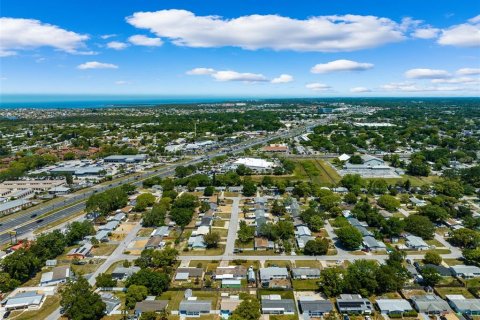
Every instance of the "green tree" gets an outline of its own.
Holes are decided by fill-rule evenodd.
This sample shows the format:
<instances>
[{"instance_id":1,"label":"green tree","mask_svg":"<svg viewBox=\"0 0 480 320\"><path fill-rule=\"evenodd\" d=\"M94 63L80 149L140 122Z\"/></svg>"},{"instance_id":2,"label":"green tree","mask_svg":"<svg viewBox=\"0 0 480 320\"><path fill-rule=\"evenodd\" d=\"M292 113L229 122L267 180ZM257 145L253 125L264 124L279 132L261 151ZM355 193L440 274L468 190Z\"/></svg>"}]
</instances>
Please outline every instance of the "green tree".
<instances>
[{"instance_id":1,"label":"green tree","mask_svg":"<svg viewBox=\"0 0 480 320\"><path fill-rule=\"evenodd\" d=\"M204 236L204 241L208 249L209 248L217 248L221 239L219 233L217 232L210 232L205 235Z\"/></svg>"},{"instance_id":2,"label":"green tree","mask_svg":"<svg viewBox=\"0 0 480 320\"><path fill-rule=\"evenodd\" d=\"M440 281L442 277L441 276L435 268L431 267L424 267L421 271L421 275L423 279L422 281L424 285L433 287L434 286Z\"/></svg>"},{"instance_id":3,"label":"green tree","mask_svg":"<svg viewBox=\"0 0 480 320\"><path fill-rule=\"evenodd\" d=\"M325 294L328 297L335 297L344 292L345 285L344 280L345 275L345 271L343 269L336 267L331 267L323 270L320 274L319 284L320 288Z\"/></svg>"},{"instance_id":4,"label":"green tree","mask_svg":"<svg viewBox=\"0 0 480 320\"><path fill-rule=\"evenodd\" d=\"M257 191L257 187L253 181L249 179L244 179L243 184L243 189L242 191L244 196L249 197L253 196L255 195Z\"/></svg>"},{"instance_id":5,"label":"green tree","mask_svg":"<svg viewBox=\"0 0 480 320\"><path fill-rule=\"evenodd\" d=\"M208 197L213 195L215 192L215 188L212 186L207 186L204 190L204 194L202 195L207 196L208 196Z\"/></svg>"},{"instance_id":6,"label":"green tree","mask_svg":"<svg viewBox=\"0 0 480 320\"><path fill-rule=\"evenodd\" d=\"M141 194L137 197L135 206L134 210L137 211L144 211L148 206L152 206L155 202L156 199L154 195L150 193L144 193L142 194Z\"/></svg>"},{"instance_id":7,"label":"green tree","mask_svg":"<svg viewBox=\"0 0 480 320\"><path fill-rule=\"evenodd\" d=\"M66 235L66 243L70 246L80 241L86 236L95 234L95 230L92 222L87 220L85 220L81 222L77 221L73 222L69 225L68 224Z\"/></svg>"},{"instance_id":8,"label":"green tree","mask_svg":"<svg viewBox=\"0 0 480 320\"><path fill-rule=\"evenodd\" d=\"M461 228L463 229L454 230L449 240L453 245L458 246L463 248L472 249L476 248L480 246L480 232L473 230L465 228Z\"/></svg>"},{"instance_id":9,"label":"green tree","mask_svg":"<svg viewBox=\"0 0 480 320\"><path fill-rule=\"evenodd\" d=\"M463 255L467 263L470 264L480 265L480 247L478 247L474 249L465 249L462 251L462 255Z\"/></svg>"},{"instance_id":10,"label":"green tree","mask_svg":"<svg viewBox=\"0 0 480 320\"><path fill-rule=\"evenodd\" d=\"M98 287L102 287L106 288L115 287L117 286L117 280L113 279L111 274L101 273L96 278L96 286Z\"/></svg>"},{"instance_id":11,"label":"green tree","mask_svg":"<svg viewBox=\"0 0 480 320\"><path fill-rule=\"evenodd\" d=\"M348 204L356 204L357 200L357 197L355 193L351 192L348 193L344 195L344 201Z\"/></svg>"},{"instance_id":12,"label":"green tree","mask_svg":"<svg viewBox=\"0 0 480 320\"><path fill-rule=\"evenodd\" d=\"M148 294L148 290L145 286L139 285L132 285L128 287L126 294L126 304L127 308L132 309L134 308L136 303L140 301L142 301L146 298Z\"/></svg>"},{"instance_id":13,"label":"green tree","mask_svg":"<svg viewBox=\"0 0 480 320\"><path fill-rule=\"evenodd\" d=\"M243 300L233 312L229 319L232 320L259 320L261 315L260 310L260 305L259 301L255 298L250 295L248 297L244 297Z\"/></svg>"},{"instance_id":14,"label":"green tree","mask_svg":"<svg viewBox=\"0 0 480 320\"><path fill-rule=\"evenodd\" d=\"M396 211L400 206L400 201L398 200L394 197L390 195L381 195L377 201L378 205L379 205L389 211L392 212Z\"/></svg>"},{"instance_id":15,"label":"green tree","mask_svg":"<svg viewBox=\"0 0 480 320\"><path fill-rule=\"evenodd\" d=\"M432 239L435 231L435 226L427 217L418 215L411 215L404 219L405 223L406 223L405 230L411 233L424 239Z\"/></svg>"},{"instance_id":16,"label":"green tree","mask_svg":"<svg viewBox=\"0 0 480 320\"><path fill-rule=\"evenodd\" d=\"M434 252L427 252L424 257L424 262L427 264L440 265L442 261L442 259L440 255L438 253Z\"/></svg>"},{"instance_id":17,"label":"green tree","mask_svg":"<svg viewBox=\"0 0 480 320\"><path fill-rule=\"evenodd\" d=\"M142 226L145 227L156 227L163 226L165 223L165 219L167 214L168 208L165 204L157 203L155 204L154 204L151 210L143 214Z\"/></svg>"},{"instance_id":18,"label":"green tree","mask_svg":"<svg viewBox=\"0 0 480 320\"><path fill-rule=\"evenodd\" d=\"M304 249L304 254L307 255L323 255L327 254L329 246L329 242L327 239L323 238L316 238L315 240L311 240L306 243Z\"/></svg>"},{"instance_id":19,"label":"green tree","mask_svg":"<svg viewBox=\"0 0 480 320\"><path fill-rule=\"evenodd\" d=\"M254 237L255 230L253 226L248 226L244 220L241 220L239 226L238 237L239 241L243 243L247 243L253 239Z\"/></svg>"},{"instance_id":20,"label":"green tree","mask_svg":"<svg viewBox=\"0 0 480 320\"><path fill-rule=\"evenodd\" d=\"M437 205L428 204L428 205L419 208L419 214L427 217L433 222L439 222L444 220L448 218L449 216L448 212L442 207Z\"/></svg>"},{"instance_id":21,"label":"green tree","mask_svg":"<svg viewBox=\"0 0 480 320\"><path fill-rule=\"evenodd\" d=\"M106 306L97 293L92 292L91 287L85 278L80 277L74 282L68 282L61 291L61 299L60 304L64 311L64 315L70 319L77 320L94 320L103 318Z\"/></svg>"},{"instance_id":22,"label":"green tree","mask_svg":"<svg viewBox=\"0 0 480 320\"><path fill-rule=\"evenodd\" d=\"M361 233L354 227L350 225L347 225L336 230L336 235L337 233L338 238L345 247L346 248L350 250L354 250L358 249L361 245L363 241L363 238Z\"/></svg>"},{"instance_id":23,"label":"green tree","mask_svg":"<svg viewBox=\"0 0 480 320\"><path fill-rule=\"evenodd\" d=\"M350 264L347 269L347 273L345 277L345 287L348 292L361 294L363 296L369 296L378 291L378 283L376 278L379 271L379 266L376 261L366 260L357 260Z\"/></svg>"},{"instance_id":24,"label":"green tree","mask_svg":"<svg viewBox=\"0 0 480 320\"><path fill-rule=\"evenodd\" d=\"M20 281L11 278L9 274L5 272L0 272L0 291L6 293L4 292L9 292L13 290L21 284Z\"/></svg>"},{"instance_id":25,"label":"green tree","mask_svg":"<svg viewBox=\"0 0 480 320\"><path fill-rule=\"evenodd\" d=\"M376 276L376 280L378 285L377 289L377 293L381 294L382 293L399 291L403 288L405 283L407 279L407 272L403 267L399 269L389 265L381 265L378 270Z\"/></svg>"},{"instance_id":26,"label":"green tree","mask_svg":"<svg viewBox=\"0 0 480 320\"><path fill-rule=\"evenodd\" d=\"M169 284L170 280L168 275L164 273L155 271L145 268L139 271L128 278L126 282L126 286L127 288L132 285L141 285L147 287L149 294L156 295L160 294L167 289Z\"/></svg>"}]
</instances>

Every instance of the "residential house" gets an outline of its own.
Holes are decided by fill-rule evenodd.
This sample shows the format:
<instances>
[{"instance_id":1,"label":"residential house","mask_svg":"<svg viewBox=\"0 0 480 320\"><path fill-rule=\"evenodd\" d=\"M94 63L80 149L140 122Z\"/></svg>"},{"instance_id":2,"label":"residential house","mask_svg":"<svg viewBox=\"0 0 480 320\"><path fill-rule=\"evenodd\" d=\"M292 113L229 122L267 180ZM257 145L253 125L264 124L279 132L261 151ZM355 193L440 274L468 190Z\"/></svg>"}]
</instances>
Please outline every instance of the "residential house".
<instances>
[{"instance_id":1,"label":"residential house","mask_svg":"<svg viewBox=\"0 0 480 320\"><path fill-rule=\"evenodd\" d=\"M165 244L165 243L162 236L153 236L151 237L150 237L145 245L145 249L153 249L162 248Z\"/></svg>"},{"instance_id":2,"label":"residential house","mask_svg":"<svg viewBox=\"0 0 480 320\"><path fill-rule=\"evenodd\" d=\"M337 298L337 305L338 309L341 314L369 314L373 313L374 309L372 303L367 299L358 294L341 294L339 298Z\"/></svg>"},{"instance_id":3,"label":"residential house","mask_svg":"<svg viewBox=\"0 0 480 320\"><path fill-rule=\"evenodd\" d=\"M413 308L407 300L403 299L377 299L376 302L378 306L380 311L382 314L391 315L400 315L400 316L406 313L414 311Z\"/></svg>"},{"instance_id":4,"label":"residential house","mask_svg":"<svg viewBox=\"0 0 480 320\"><path fill-rule=\"evenodd\" d=\"M168 237L170 232L170 230L169 226L163 226L159 227L153 231L152 232L150 236L153 237L157 236L164 237Z\"/></svg>"},{"instance_id":5,"label":"residential house","mask_svg":"<svg viewBox=\"0 0 480 320\"><path fill-rule=\"evenodd\" d=\"M480 277L480 268L476 266L458 265L454 266L451 267L451 268L453 275L467 279L473 278Z\"/></svg>"},{"instance_id":6,"label":"residential house","mask_svg":"<svg viewBox=\"0 0 480 320\"><path fill-rule=\"evenodd\" d=\"M60 283L64 283L73 275L69 266L60 266L52 269L52 271L48 272L42 274L40 282L40 286L52 286L56 285Z\"/></svg>"},{"instance_id":7,"label":"residential house","mask_svg":"<svg viewBox=\"0 0 480 320\"><path fill-rule=\"evenodd\" d=\"M190 267L188 268L177 268L177 271L175 276L175 280L178 281L186 281L191 278L197 278L202 279L203 277L203 269L201 268Z\"/></svg>"},{"instance_id":8,"label":"residential house","mask_svg":"<svg viewBox=\"0 0 480 320\"><path fill-rule=\"evenodd\" d=\"M71 258L83 259L90 256L91 255L91 251L93 247L94 246L90 243L85 243L80 247L72 249L67 255L70 259Z\"/></svg>"},{"instance_id":9,"label":"residential house","mask_svg":"<svg viewBox=\"0 0 480 320\"><path fill-rule=\"evenodd\" d=\"M212 304L212 300L197 300L189 299L187 300L181 300L179 307L179 313L181 317L199 317L202 315L209 314L212 312L211 308Z\"/></svg>"},{"instance_id":10,"label":"residential house","mask_svg":"<svg viewBox=\"0 0 480 320\"><path fill-rule=\"evenodd\" d=\"M192 248L193 249L206 249L207 246L206 246L203 235L192 235L188 240L188 246Z\"/></svg>"},{"instance_id":11,"label":"residential house","mask_svg":"<svg viewBox=\"0 0 480 320\"><path fill-rule=\"evenodd\" d=\"M109 240L109 235L110 231L106 230L101 230L99 231L92 237L101 242L108 242Z\"/></svg>"},{"instance_id":12,"label":"residential house","mask_svg":"<svg viewBox=\"0 0 480 320\"><path fill-rule=\"evenodd\" d=\"M429 314L435 314L435 315L448 313L450 310L449 304L438 296L431 294L423 295L410 297L415 308L419 312Z\"/></svg>"},{"instance_id":13,"label":"residential house","mask_svg":"<svg viewBox=\"0 0 480 320\"><path fill-rule=\"evenodd\" d=\"M373 252L386 250L386 246L385 243L376 239L372 236L365 236L367 237L363 237L363 244L366 250L369 251L373 251Z\"/></svg>"},{"instance_id":14,"label":"residential house","mask_svg":"<svg viewBox=\"0 0 480 320\"><path fill-rule=\"evenodd\" d=\"M446 295L446 298L449 304L456 313L466 314L472 316L480 316L480 299L473 298L469 299L466 298L462 295Z\"/></svg>"},{"instance_id":15,"label":"residential house","mask_svg":"<svg viewBox=\"0 0 480 320\"><path fill-rule=\"evenodd\" d=\"M274 243L274 242L262 237L255 237L254 244L254 250L273 250L275 246Z\"/></svg>"},{"instance_id":16,"label":"residential house","mask_svg":"<svg viewBox=\"0 0 480 320\"><path fill-rule=\"evenodd\" d=\"M320 270L316 268L303 267L301 268L292 268L291 272L292 274L292 279L302 279L300 280L307 279L318 279L320 276Z\"/></svg>"},{"instance_id":17,"label":"residential house","mask_svg":"<svg viewBox=\"0 0 480 320\"><path fill-rule=\"evenodd\" d=\"M220 305L220 313L221 319L228 319L238 306L243 300L240 300L238 296L231 296L227 298L222 298Z\"/></svg>"},{"instance_id":18,"label":"residential house","mask_svg":"<svg viewBox=\"0 0 480 320\"><path fill-rule=\"evenodd\" d=\"M110 232L114 231L118 226L119 225L119 221L114 220L110 220L112 221L108 221L105 225L100 226L98 230L100 231L104 230Z\"/></svg>"},{"instance_id":19,"label":"residential house","mask_svg":"<svg viewBox=\"0 0 480 320\"><path fill-rule=\"evenodd\" d=\"M407 247L408 247L415 250L421 251L430 249L430 246L421 238L417 236L411 235L407 235L405 238Z\"/></svg>"},{"instance_id":20,"label":"residential house","mask_svg":"<svg viewBox=\"0 0 480 320\"><path fill-rule=\"evenodd\" d=\"M217 268L215 272L215 278L216 280L227 279L246 279L247 275L247 269L243 266L239 265L241 266L237 266L217 267Z\"/></svg>"},{"instance_id":21,"label":"residential house","mask_svg":"<svg viewBox=\"0 0 480 320\"><path fill-rule=\"evenodd\" d=\"M421 270L428 267L431 268L435 269L441 276L446 277L452 276L452 270L449 268L439 265L430 264L426 264L422 266L419 266L420 271Z\"/></svg>"},{"instance_id":22,"label":"residential house","mask_svg":"<svg viewBox=\"0 0 480 320\"><path fill-rule=\"evenodd\" d=\"M104 292L100 294L101 300L105 303L106 307L105 314L108 315L112 315L115 310L120 306L121 302L121 301L118 297L111 293L107 292Z\"/></svg>"},{"instance_id":23,"label":"residential house","mask_svg":"<svg viewBox=\"0 0 480 320\"><path fill-rule=\"evenodd\" d=\"M241 288L241 280L239 279L222 279L221 283L221 287L224 288Z\"/></svg>"},{"instance_id":24,"label":"residential house","mask_svg":"<svg viewBox=\"0 0 480 320\"><path fill-rule=\"evenodd\" d=\"M126 279L139 271L140 271L141 268L136 266L132 266L128 267L118 266L113 270L112 275L111 273L113 279L121 280L125 280Z\"/></svg>"},{"instance_id":25,"label":"residential house","mask_svg":"<svg viewBox=\"0 0 480 320\"><path fill-rule=\"evenodd\" d=\"M302 297L298 299L299 311L303 316L308 315L308 317L322 317L326 314L329 314L333 309L333 304L328 300L321 300L315 299L308 297Z\"/></svg>"},{"instance_id":26,"label":"residential house","mask_svg":"<svg viewBox=\"0 0 480 320\"><path fill-rule=\"evenodd\" d=\"M261 300L261 308L262 314L267 314L288 315L292 315L296 313L295 303L293 299L282 299L280 295L262 295Z\"/></svg>"},{"instance_id":27,"label":"residential house","mask_svg":"<svg viewBox=\"0 0 480 320\"><path fill-rule=\"evenodd\" d=\"M287 268L281 267L268 267L266 268L260 268L260 280L262 284L262 287L269 287L270 282L273 280L281 279L279 280L285 280L289 278L289 276Z\"/></svg>"},{"instance_id":28,"label":"residential house","mask_svg":"<svg viewBox=\"0 0 480 320\"><path fill-rule=\"evenodd\" d=\"M150 300L148 296L147 299L143 301L135 303L134 313L135 312L135 317L140 318L143 312L153 312L157 313L162 312L166 308L168 304L168 300L155 300L155 296L151 299Z\"/></svg>"},{"instance_id":29,"label":"residential house","mask_svg":"<svg viewBox=\"0 0 480 320\"><path fill-rule=\"evenodd\" d=\"M33 291L29 291L25 292L21 292L11 297L8 297L2 301L2 305L3 305L6 311L10 311L22 309L36 310L40 309L40 308L43 303L45 299L45 295L41 293Z\"/></svg>"}]
</instances>

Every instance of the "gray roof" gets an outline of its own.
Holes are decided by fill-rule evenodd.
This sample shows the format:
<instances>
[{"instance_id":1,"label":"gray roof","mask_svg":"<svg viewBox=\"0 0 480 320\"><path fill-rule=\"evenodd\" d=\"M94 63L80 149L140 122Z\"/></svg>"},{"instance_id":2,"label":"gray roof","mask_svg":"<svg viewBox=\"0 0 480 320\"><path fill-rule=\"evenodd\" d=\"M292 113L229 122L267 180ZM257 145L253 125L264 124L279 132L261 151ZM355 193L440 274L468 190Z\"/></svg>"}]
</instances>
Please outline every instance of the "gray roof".
<instances>
[{"instance_id":1,"label":"gray roof","mask_svg":"<svg viewBox=\"0 0 480 320\"><path fill-rule=\"evenodd\" d=\"M450 310L448 303L436 295L428 294L429 295L415 296L411 297L411 300L415 303L417 307L419 312L440 312Z\"/></svg>"},{"instance_id":2,"label":"gray roof","mask_svg":"<svg viewBox=\"0 0 480 320\"><path fill-rule=\"evenodd\" d=\"M467 299L463 298L465 299L455 299L449 300L450 304L456 311L461 312L465 312L470 313L474 312L476 313L480 312L480 299Z\"/></svg>"},{"instance_id":3,"label":"gray roof","mask_svg":"<svg viewBox=\"0 0 480 320\"><path fill-rule=\"evenodd\" d=\"M331 302L328 300L318 300L304 299L300 299L299 301L299 305L302 313L314 312L316 313L320 312L325 313L331 312L333 310L333 306Z\"/></svg>"},{"instance_id":4,"label":"gray roof","mask_svg":"<svg viewBox=\"0 0 480 320\"><path fill-rule=\"evenodd\" d=\"M360 295L356 294L341 294L339 298L337 300L337 305L340 311L340 312L349 311L362 311L373 310L373 307L371 303L368 299L362 298Z\"/></svg>"},{"instance_id":5,"label":"gray roof","mask_svg":"<svg viewBox=\"0 0 480 320\"><path fill-rule=\"evenodd\" d=\"M32 291L28 291L30 292L25 292L19 293L12 297L7 298L7 303L6 301L5 307L6 309L13 308L27 307L30 305L39 305L43 299L45 295Z\"/></svg>"},{"instance_id":6,"label":"gray roof","mask_svg":"<svg viewBox=\"0 0 480 320\"><path fill-rule=\"evenodd\" d=\"M190 276L188 277L202 277L203 275L203 269L201 268L196 268L193 267L189 268L177 268L177 274L180 273L186 273Z\"/></svg>"},{"instance_id":7,"label":"gray roof","mask_svg":"<svg viewBox=\"0 0 480 320\"><path fill-rule=\"evenodd\" d=\"M31 201L23 199L16 199L18 200L14 200L3 203L0 204L0 212L8 210L21 206L31 203Z\"/></svg>"},{"instance_id":8,"label":"gray roof","mask_svg":"<svg viewBox=\"0 0 480 320\"><path fill-rule=\"evenodd\" d=\"M267 268L260 268L260 276L261 280L269 280L273 278L278 277L288 278L288 271L286 268L282 267L269 267Z\"/></svg>"},{"instance_id":9,"label":"gray roof","mask_svg":"<svg viewBox=\"0 0 480 320\"><path fill-rule=\"evenodd\" d=\"M209 312L211 309L212 301L210 300L183 300L180 302L179 309L180 311L195 312Z\"/></svg>"},{"instance_id":10,"label":"gray roof","mask_svg":"<svg viewBox=\"0 0 480 320\"><path fill-rule=\"evenodd\" d=\"M376 302L381 312L391 313L400 312L404 312L413 310L412 306L410 304L407 300L403 299L377 299Z\"/></svg>"},{"instance_id":11,"label":"gray roof","mask_svg":"<svg viewBox=\"0 0 480 320\"><path fill-rule=\"evenodd\" d=\"M145 301L137 302L135 306L135 311L136 313L147 312L157 312L165 309L168 304L168 300L143 300Z\"/></svg>"},{"instance_id":12,"label":"gray roof","mask_svg":"<svg viewBox=\"0 0 480 320\"><path fill-rule=\"evenodd\" d=\"M376 240L373 236L367 236L363 237L363 242L366 247L370 248L374 248L381 249L386 248L386 245L381 241Z\"/></svg>"},{"instance_id":13,"label":"gray roof","mask_svg":"<svg viewBox=\"0 0 480 320\"><path fill-rule=\"evenodd\" d=\"M279 300L273 299L274 300L262 298L261 302L262 308L263 309L271 309L273 308L278 309L282 309L286 312L295 312L296 308L295 309L295 304L293 299L277 299Z\"/></svg>"},{"instance_id":14,"label":"gray roof","mask_svg":"<svg viewBox=\"0 0 480 320\"><path fill-rule=\"evenodd\" d=\"M421 238L417 236L411 235L409 235L405 237L407 241L409 246L414 247L429 247L429 245Z\"/></svg>"},{"instance_id":15,"label":"gray roof","mask_svg":"<svg viewBox=\"0 0 480 320\"><path fill-rule=\"evenodd\" d=\"M118 266L113 270L112 275L120 276L124 277L128 277L138 272L141 268L137 266L133 266L129 267Z\"/></svg>"},{"instance_id":16,"label":"gray roof","mask_svg":"<svg viewBox=\"0 0 480 320\"><path fill-rule=\"evenodd\" d=\"M303 275L308 276L320 276L320 270L316 268L292 268L292 273L293 277L299 277Z\"/></svg>"},{"instance_id":17,"label":"gray roof","mask_svg":"<svg viewBox=\"0 0 480 320\"><path fill-rule=\"evenodd\" d=\"M476 266L458 265L454 266L452 266L451 269L455 274L472 275L480 275L480 268Z\"/></svg>"}]
</instances>

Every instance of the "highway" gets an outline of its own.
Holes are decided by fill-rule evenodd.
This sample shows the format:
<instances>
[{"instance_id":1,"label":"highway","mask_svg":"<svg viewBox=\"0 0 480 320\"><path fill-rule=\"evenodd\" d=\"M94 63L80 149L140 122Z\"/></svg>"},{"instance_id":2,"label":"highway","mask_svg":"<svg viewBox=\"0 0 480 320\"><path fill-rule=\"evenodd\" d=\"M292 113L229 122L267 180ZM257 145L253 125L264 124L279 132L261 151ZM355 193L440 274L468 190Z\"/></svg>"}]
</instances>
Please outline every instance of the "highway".
<instances>
[{"instance_id":1,"label":"highway","mask_svg":"<svg viewBox=\"0 0 480 320\"><path fill-rule=\"evenodd\" d=\"M129 183L139 186L145 179L156 176L165 177L173 175L177 166L196 164L214 157L230 154L237 154L242 152L246 149L259 145L265 144L272 140L282 138L288 138L299 135L308 129L320 124L324 124L327 120L322 119L318 122L305 126L300 127L278 134L254 140L244 141L225 150L219 150L208 155L199 156L188 161L171 165L167 167L146 172L110 183L112 184L91 187L91 190L64 200L63 202L45 206L36 210L30 211L23 214L16 214L14 218L5 220L0 227L0 245L10 241L9 231L16 230L18 239L24 235L44 226L54 223L84 209L86 200L88 197L96 192L101 192L114 187ZM42 216L55 210L56 211L46 216Z\"/></svg>"}]
</instances>

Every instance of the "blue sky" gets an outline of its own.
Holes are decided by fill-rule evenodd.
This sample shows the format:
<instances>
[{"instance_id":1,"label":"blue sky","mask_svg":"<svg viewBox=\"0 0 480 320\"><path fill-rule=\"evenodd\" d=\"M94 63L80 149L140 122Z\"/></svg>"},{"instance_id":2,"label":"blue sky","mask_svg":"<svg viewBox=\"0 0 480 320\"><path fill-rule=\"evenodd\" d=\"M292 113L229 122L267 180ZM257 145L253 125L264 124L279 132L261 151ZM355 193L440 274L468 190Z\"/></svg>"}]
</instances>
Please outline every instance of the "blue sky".
<instances>
[{"instance_id":1,"label":"blue sky","mask_svg":"<svg viewBox=\"0 0 480 320\"><path fill-rule=\"evenodd\" d=\"M94 1L90 0L74 1L2 0L0 6L0 93L107 94L137 94L265 97L344 96L477 96L480 85L480 2L468 0L444 1L385 1L375 0L310 1L193 0L189 1L149 0Z\"/></svg>"}]
</instances>

